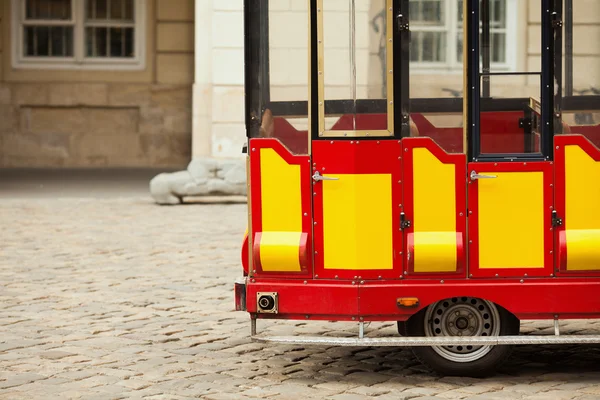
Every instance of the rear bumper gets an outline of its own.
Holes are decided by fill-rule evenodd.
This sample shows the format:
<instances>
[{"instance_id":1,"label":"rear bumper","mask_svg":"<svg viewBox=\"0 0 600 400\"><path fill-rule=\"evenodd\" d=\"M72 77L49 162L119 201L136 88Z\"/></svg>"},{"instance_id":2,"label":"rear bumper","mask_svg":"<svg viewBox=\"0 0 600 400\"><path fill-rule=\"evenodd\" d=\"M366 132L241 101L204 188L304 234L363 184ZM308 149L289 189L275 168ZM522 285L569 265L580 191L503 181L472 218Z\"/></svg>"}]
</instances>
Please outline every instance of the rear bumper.
<instances>
[{"instance_id":1,"label":"rear bumper","mask_svg":"<svg viewBox=\"0 0 600 400\"><path fill-rule=\"evenodd\" d=\"M367 281L286 280L282 279L259 280L248 278L236 283L236 310L250 312L254 318L279 319L301 319L347 321L403 321L429 305L441 300L456 297L475 297L489 300L503 307L521 319L553 319L600 318L600 279L537 279L508 281L484 280L459 280L442 283L438 280L412 280L379 282ZM257 303L260 294L275 294L277 312L262 312ZM407 308L398 305L399 297L417 297L419 302L417 307Z\"/></svg>"}]
</instances>

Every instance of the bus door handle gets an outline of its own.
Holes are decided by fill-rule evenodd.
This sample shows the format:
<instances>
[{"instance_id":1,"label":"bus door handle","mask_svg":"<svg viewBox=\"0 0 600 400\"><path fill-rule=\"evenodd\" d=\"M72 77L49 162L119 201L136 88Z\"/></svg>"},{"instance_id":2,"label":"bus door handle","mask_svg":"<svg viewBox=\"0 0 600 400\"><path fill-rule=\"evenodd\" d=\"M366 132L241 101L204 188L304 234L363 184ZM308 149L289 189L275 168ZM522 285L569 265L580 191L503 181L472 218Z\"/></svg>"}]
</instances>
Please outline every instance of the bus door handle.
<instances>
[{"instance_id":1,"label":"bus door handle","mask_svg":"<svg viewBox=\"0 0 600 400\"><path fill-rule=\"evenodd\" d=\"M477 171L472 171L470 175L470 179L473 181L480 179L493 179L498 177L494 175L481 175L476 172Z\"/></svg>"},{"instance_id":2,"label":"bus door handle","mask_svg":"<svg viewBox=\"0 0 600 400\"><path fill-rule=\"evenodd\" d=\"M339 178L333 177L328 177L322 176L317 170L312 177L312 179L316 182L328 180L329 181L334 181L339 180Z\"/></svg>"}]
</instances>

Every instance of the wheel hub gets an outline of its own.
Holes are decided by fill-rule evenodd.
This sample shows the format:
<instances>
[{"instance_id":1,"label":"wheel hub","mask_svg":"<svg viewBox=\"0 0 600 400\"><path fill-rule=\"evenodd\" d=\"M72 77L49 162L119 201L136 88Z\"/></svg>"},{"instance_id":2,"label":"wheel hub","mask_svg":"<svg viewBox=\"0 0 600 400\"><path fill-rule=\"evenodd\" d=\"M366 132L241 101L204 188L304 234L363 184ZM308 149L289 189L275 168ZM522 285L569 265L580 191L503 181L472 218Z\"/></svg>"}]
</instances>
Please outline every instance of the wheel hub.
<instances>
[{"instance_id":1,"label":"wheel hub","mask_svg":"<svg viewBox=\"0 0 600 400\"><path fill-rule=\"evenodd\" d=\"M500 318L496 306L489 302L473 298L464 297L445 300L434 304L428 308L425 320L425 332L427 336L497 336L500 331ZM482 357L491 350L493 346L439 346L432 348L446 359L457 362L469 362Z\"/></svg>"}]
</instances>

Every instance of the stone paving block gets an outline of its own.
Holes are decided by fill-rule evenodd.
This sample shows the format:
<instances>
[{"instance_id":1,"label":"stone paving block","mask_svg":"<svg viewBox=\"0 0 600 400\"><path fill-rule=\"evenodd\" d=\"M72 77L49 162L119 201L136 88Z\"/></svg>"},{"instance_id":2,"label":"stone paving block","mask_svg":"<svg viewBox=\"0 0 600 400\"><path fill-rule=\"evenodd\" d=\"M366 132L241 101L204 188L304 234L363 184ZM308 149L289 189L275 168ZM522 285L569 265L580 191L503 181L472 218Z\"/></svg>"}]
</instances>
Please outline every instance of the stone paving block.
<instances>
[{"instance_id":1,"label":"stone paving block","mask_svg":"<svg viewBox=\"0 0 600 400\"><path fill-rule=\"evenodd\" d=\"M3 381L0 381L0 390L3 390L13 388L33 382L45 379L48 377L41 375L33 373L16 373L12 376L8 377Z\"/></svg>"}]
</instances>

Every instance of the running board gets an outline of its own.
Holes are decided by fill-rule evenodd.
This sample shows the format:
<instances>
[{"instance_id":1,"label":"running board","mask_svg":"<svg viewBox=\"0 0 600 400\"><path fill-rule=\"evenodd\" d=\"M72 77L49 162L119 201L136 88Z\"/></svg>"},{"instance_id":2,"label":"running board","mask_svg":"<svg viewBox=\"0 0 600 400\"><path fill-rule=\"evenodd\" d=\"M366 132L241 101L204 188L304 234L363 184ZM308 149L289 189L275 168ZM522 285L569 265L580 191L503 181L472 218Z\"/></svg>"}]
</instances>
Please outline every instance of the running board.
<instances>
[{"instance_id":1,"label":"running board","mask_svg":"<svg viewBox=\"0 0 600 400\"><path fill-rule=\"evenodd\" d=\"M395 347L445 346L492 345L516 345L539 344L600 344L600 335L566 335L562 336L543 335L539 336L527 335L484 337L402 337L378 338L336 337L321 336L317 337L305 336L263 336L258 335L251 337L253 341L283 344L306 345L346 346Z\"/></svg>"}]
</instances>

